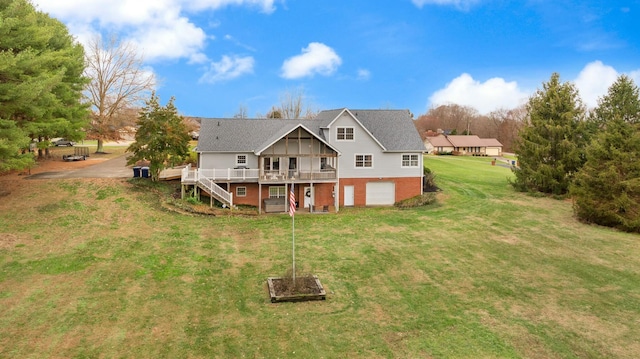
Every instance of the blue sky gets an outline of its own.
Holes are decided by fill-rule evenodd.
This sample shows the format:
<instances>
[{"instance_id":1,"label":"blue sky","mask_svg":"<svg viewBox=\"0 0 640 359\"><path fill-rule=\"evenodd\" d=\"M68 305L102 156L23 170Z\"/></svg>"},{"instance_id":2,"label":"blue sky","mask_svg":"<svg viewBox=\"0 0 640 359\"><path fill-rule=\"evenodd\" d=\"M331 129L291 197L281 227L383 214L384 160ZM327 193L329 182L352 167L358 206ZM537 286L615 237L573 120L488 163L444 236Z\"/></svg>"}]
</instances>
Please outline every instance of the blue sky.
<instances>
[{"instance_id":1,"label":"blue sky","mask_svg":"<svg viewBox=\"0 0 640 359\"><path fill-rule=\"evenodd\" d=\"M347 107L374 109L382 108L409 109L417 116L440 104L455 103L473 107L483 114L501 108L512 108L521 104L557 71L563 80L575 82L586 105L593 107L618 75L627 74L640 84L640 1L452 0L129 0L32 0L39 8L65 23L81 43L96 33L116 33L121 38L135 43L144 54L146 66L159 78L157 91L163 102L174 96L179 110L183 115L207 117L232 117L242 105L251 117L266 113L287 92L304 92L306 103L316 110Z\"/></svg>"}]
</instances>

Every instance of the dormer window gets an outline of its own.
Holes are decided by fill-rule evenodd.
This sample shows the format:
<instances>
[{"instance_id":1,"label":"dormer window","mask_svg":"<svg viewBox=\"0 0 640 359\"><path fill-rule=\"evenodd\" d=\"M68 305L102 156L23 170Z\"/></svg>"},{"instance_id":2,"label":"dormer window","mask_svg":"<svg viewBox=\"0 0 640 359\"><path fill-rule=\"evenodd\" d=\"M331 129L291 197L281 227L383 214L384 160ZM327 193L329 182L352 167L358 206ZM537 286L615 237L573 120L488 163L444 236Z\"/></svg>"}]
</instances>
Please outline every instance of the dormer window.
<instances>
[{"instance_id":1,"label":"dormer window","mask_svg":"<svg viewBox=\"0 0 640 359\"><path fill-rule=\"evenodd\" d=\"M354 128L352 127L338 127L337 130L337 140L344 141L353 141L354 139Z\"/></svg>"}]
</instances>

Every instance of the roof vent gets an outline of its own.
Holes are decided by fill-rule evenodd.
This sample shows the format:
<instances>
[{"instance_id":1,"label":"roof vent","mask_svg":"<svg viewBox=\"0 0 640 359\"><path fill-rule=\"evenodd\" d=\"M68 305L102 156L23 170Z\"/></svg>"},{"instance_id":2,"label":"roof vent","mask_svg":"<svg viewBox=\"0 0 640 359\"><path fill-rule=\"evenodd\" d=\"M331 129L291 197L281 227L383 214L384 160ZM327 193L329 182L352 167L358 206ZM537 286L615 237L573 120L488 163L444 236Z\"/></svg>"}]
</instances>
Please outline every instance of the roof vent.
<instances>
[{"instance_id":1,"label":"roof vent","mask_svg":"<svg viewBox=\"0 0 640 359\"><path fill-rule=\"evenodd\" d=\"M220 121L218 121L217 125L220 126Z\"/></svg>"}]
</instances>

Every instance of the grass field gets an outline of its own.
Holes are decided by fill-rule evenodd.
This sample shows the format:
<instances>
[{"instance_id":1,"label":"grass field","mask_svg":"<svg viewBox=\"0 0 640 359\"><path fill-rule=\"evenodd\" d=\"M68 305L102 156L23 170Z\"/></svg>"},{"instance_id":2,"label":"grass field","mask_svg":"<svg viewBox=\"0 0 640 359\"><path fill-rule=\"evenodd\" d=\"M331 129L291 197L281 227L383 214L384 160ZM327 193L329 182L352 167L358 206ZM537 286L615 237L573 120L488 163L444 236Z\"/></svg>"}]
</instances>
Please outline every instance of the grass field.
<instances>
[{"instance_id":1,"label":"grass field","mask_svg":"<svg viewBox=\"0 0 640 359\"><path fill-rule=\"evenodd\" d=\"M488 163L492 159L446 156L428 157L425 164L435 172L442 191L436 205L406 210L387 208L342 210L336 215L296 215L297 267L318 275L329 294L325 302L270 304L265 278L283 274L291 265L291 219L287 214L234 217L186 216L163 210L158 192L138 183L121 180L24 180L0 201L0 358L204 358L221 357L278 358L294 357L305 358L635 358L640 357L640 236L575 222L569 202L514 193L507 182L511 170Z\"/></svg>"}]
</instances>

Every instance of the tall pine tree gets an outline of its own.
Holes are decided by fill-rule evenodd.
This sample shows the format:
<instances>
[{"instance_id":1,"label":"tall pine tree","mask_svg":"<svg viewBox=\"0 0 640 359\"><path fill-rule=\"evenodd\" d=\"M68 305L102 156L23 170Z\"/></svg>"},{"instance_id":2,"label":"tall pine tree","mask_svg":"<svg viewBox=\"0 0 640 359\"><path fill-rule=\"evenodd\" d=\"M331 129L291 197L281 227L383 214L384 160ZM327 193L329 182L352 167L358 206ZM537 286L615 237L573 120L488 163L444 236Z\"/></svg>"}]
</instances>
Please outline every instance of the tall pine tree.
<instances>
[{"instance_id":1,"label":"tall pine tree","mask_svg":"<svg viewBox=\"0 0 640 359\"><path fill-rule=\"evenodd\" d=\"M598 130L586 151L587 161L577 175L571 190L574 200L574 210L577 217L583 221L621 229L632 232L640 232L640 94L638 88L629 77L623 75L610 87L608 93L599 100L599 105L592 113L592 122L598 124Z\"/></svg>"},{"instance_id":2,"label":"tall pine tree","mask_svg":"<svg viewBox=\"0 0 640 359\"><path fill-rule=\"evenodd\" d=\"M543 84L543 89L538 91L530 98L527 106L528 114L528 123L520 130L519 137L515 144L515 151L518 156L519 168L514 168L515 180L511 183L517 190L539 192L556 195L564 195L568 193L570 184L573 178L584 162L584 150L586 143L586 126L584 120L585 111L577 90L573 84L567 82L561 83L559 74L554 73L548 82Z\"/></svg>"},{"instance_id":3,"label":"tall pine tree","mask_svg":"<svg viewBox=\"0 0 640 359\"><path fill-rule=\"evenodd\" d=\"M71 36L64 24L35 9L28 0L0 0L0 119L13 122L13 125L3 124L4 131L0 133L0 142L23 146L26 139L37 139L42 146L47 146L47 140L53 137L67 137L77 140L83 136L82 129L88 121L88 106L81 103L83 87L88 82L82 75L84 68L84 49ZM6 155L2 154L0 160L5 168L25 166L24 158L11 150ZM13 138L3 136L10 127Z\"/></svg>"}]
</instances>

